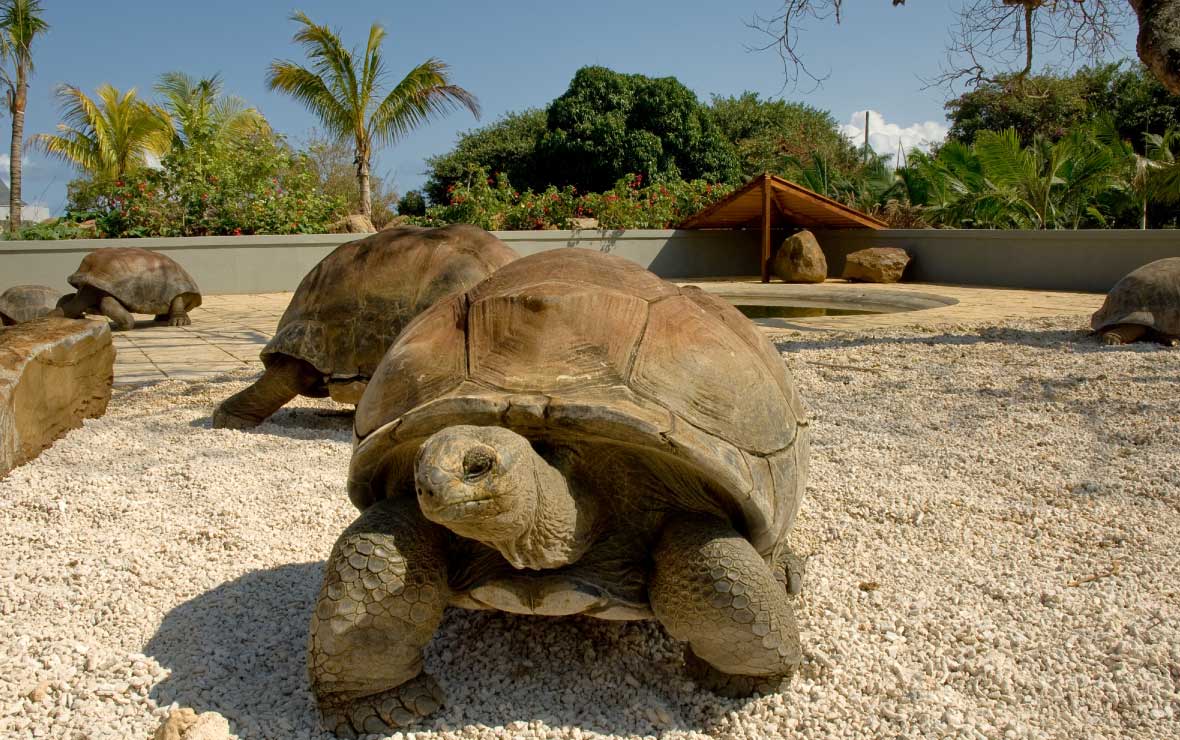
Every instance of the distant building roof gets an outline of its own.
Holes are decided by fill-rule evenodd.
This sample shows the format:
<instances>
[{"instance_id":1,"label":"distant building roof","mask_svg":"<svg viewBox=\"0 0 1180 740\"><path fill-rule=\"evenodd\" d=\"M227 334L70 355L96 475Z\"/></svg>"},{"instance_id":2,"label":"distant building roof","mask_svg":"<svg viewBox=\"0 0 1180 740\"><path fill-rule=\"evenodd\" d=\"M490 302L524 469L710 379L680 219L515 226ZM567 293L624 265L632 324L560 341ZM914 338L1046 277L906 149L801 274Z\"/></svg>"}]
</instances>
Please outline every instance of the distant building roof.
<instances>
[{"instance_id":1,"label":"distant building roof","mask_svg":"<svg viewBox=\"0 0 1180 740\"><path fill-rule=\"evenodd\" d=\"M847 228L864 228L879 229L886 228L886 223L860 211L818 194L806 188L774 175L765 174L757 177L724 199L704 209L683 222L679 227L687 229L730 228L756 227L761 225L764 213L764 183L769 192L770 219L777 225L785 225L842 229Z\"/></svg>"},{"instance_id":2,"label":"distant building roof","mask_svg":"<svg viewBox=\"0 0 1180 740\"><path fill-rule=\"evenodd\" d=\"M0 179L0 207L9 208L9 201L11 193L8 183ZM20 205L24 206L28 204L22 200Z\"/></svg>"}]
</instances>

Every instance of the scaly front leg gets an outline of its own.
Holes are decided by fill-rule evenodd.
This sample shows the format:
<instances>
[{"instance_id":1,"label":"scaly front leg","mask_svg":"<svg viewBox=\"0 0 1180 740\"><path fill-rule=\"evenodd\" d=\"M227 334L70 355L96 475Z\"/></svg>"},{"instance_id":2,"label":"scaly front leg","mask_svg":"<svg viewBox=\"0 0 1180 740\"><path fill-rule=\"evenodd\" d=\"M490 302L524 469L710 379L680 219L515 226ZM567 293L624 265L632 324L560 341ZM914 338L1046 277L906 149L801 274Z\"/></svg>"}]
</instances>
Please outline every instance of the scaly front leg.
<instances>
[{"instance_id":1,"label":"scaly front leg","mask_svg":"<svg viewBox=\"0 0 1180 740\"><path fill-rule=\"evenodd\" d=\"M327 729L343 737L387 732L412 723L441 707L444 696L433 678L423 672L423 651L440 624L449 597L444 530L422 518L414 496L374 503L339 539L328 562L323 585L311 623L309 662L310 681Z\"/></svg>"}]
</instances>

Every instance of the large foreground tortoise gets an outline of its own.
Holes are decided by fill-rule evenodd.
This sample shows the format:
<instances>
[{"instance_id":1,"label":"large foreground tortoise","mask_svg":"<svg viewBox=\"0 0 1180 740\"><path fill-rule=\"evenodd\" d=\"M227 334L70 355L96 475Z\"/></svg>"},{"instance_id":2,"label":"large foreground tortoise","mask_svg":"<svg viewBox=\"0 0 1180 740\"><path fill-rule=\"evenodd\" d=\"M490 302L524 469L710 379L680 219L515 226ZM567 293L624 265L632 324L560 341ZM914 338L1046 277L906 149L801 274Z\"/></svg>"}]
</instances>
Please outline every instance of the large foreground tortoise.
<instances>
[{"instance_id":1,"label":"large foreground tortoise","mask_svg":"<svg viewBox=\"0 0 1180 740\"><path fill-rule=\"evenodd\" d=\"M59 304L67 318L79 318L88 313L99 313L111 320L117 330L129 330L135 327L134 314L150 314L172 326L186 326L192 324L187 312L201 305L201 295L195 282L186 270L171 258L161 253L139 248L108 247L95 250L83 259L77 271L66 279L78 292L64 296Z\"/></svg>"},{"instance_id":2,"label":"large foreground tortoise","mask_svg":"<svg viewBox=\"0 0 1180 740\"><path fill-rule=\"evenodd\" d=\"M14 325L35 319L53 313L63 293L50 287L41 285L20 285L9 288L0 294L0 325Z\"/></svg>"},{"instance_id":3,"label":"large foreground tortoise","mask_svg":"<svg viewBox=\"0 0 1180 740\"><path fill-rule=\"evenodd\" d=\"M1172 346L1180 345L1180 257L1157 260L1134 270L1119 281L1110 291L1102 306L1091 318L1091 326L1106 344L1122 344L1145 338L1152 338Z\"/></svg>"},{"instance_id":4,"label":"large foreground tortoise","mask_svg":"<svg viewBox=\"0 0 1180 740\"><path fill-rule=\"evenodd\" d=\"M433 712L443 701L439 686L423 670L422 654L448 606L554 616L580 614L611 620L657 619L674 638L687 641L686 666L699 685L733 697L781 689L801 657L798 631L786 584L796 591L801 571L785 545L805 487L809 430L793 381L773 346L734 307L696 288L678 288L623 258L568 247L519 259L467 292L439 302L409 325L383 358L357 410L348 494L363 514L342 534L330 557L311 625L309 676L327 727L341 734L383 732Z\"/></svg>"},{"instance_id":5,"label":"large foreground tortoise","mask_svg":"<svg viewBox=\"0 0 1180 740\"><path fill-rule=\"evenodd\" d=\"M260 353L266 371L256 383L222 403L213 416L213 426L220 428L246 428L256 426L296 396L330 397L344 403L356 403L389 345L412 319L445 295L467 290L499 268L517 258L516 252L485 230L471 225L453 225L435 229L408 227L390 229L340 246L322 260L303 278L279 322L276 333Z\"/></svg>"}]
</instances>

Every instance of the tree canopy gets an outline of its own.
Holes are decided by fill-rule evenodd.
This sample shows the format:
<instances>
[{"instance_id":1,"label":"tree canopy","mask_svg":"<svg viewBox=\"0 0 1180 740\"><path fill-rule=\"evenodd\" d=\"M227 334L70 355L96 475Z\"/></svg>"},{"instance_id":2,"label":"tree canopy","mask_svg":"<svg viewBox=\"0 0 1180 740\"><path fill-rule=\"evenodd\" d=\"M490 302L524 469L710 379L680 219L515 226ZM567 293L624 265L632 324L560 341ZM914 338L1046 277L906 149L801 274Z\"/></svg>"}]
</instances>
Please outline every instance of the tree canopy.
<instances>
[{"instance_id":1,"label":"tree canopy","mask_svg":"<svg viewBox=\"0 0 1180 740\"><path fill-rule=\"evenodd\" d=\"M548 106L546 131L538 143L537 154L553 185L569 185L598 192L610 189L619 178L631 172L653 179L667 176L729 183L741 177L736 154L695 94L673 77L653 78L637 74L624 74L601 67L584 67L576 73L567 91Z\"/></svg>"}]
</instances>

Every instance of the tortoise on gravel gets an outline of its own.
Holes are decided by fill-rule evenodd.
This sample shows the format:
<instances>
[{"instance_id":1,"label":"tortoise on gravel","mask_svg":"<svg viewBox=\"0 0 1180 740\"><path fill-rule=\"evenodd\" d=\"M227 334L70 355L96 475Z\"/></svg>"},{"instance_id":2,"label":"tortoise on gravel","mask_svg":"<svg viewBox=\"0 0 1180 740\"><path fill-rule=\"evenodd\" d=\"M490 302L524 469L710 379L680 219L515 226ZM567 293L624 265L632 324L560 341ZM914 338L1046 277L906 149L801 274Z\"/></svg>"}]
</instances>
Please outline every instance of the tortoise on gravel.
<instances>
[{"instance_id":1,"label":"tortoise on gravel","mask_svg":"<svg viewBox=\"0 0 1180 740\"><path fill-rule=\"evenodd\" d=\"M1103 343L1114 345L1132 342L1142 338L1153 338L1173 346L1180 346L1180 256L1157 260L1134 270L1119 281L1110 291L1102 306L1091 318L1091 329L1100 334Z\"/></svg>"},{"instance_id":2,"label":"tortoise on gravel","mask_svg":"<svg viewBox=\"0 0 1180 740\"><path fill-rule=\"evenodd\" d=\"M67 318L79 318L88 313L100 313L112 321L116 329L129 330L135 327L134 313L155 315L156 321L166 321L171 326L186 326L192 324L187 312L201 305L201 295L195 282L186 270L168 256L142 248L108 247L90 252L82 261L77 271L66 279L78 292L64 296L59 304Z\"/></svg>"},{"instance_id":3,"label":"tortoise on gravel","mask_svg":"<svg viewBox=\"0 0 1180 740\"><path fill-rule=\"evenodd\" d=\"M36 285L17 285L0 293L0 322L4 325L14 325L42 317L53 312L62 293L48 286Z\"/></svg>"},{"instance_id":4,"label":"tortoise on gravel","mask_svg":"<svg viewBox=\"0 0 1180 740\"><path fill-rule=\"evenodd\" d=\"M278 324L276 333L260 353L266 372L253 385L224 401L213 414L214 428L246 428L258 425L297 395L331 398L355 405L386 350L407 323L446 294L465 291L519 255L503 242L479 227L461 224L432 229L411 226L391 229L340 246L322 260L303 278Z\"/></svg>"},{"instance_id":5,"label":"tortoise on gravel","mask_svg":"<svg viewBox=\"0 0 1180 740\"><path fill-rule=\"evenodd\" d=\"M310 626L309 671L326 727L342 735L384 732L433 712L444 701L435 680L423 672L423 652L449 606L551 616L580 614L611 620L657 619L675 639L687 640L686 667L699 685L733 697L785 687L802 654L790 594L801 584L801 563L785 546L805 488L809 429L793 380L772 344L733 306L699 289L674 285L619 257L567 247L521 258L464 293L439 302L406 327L383 359L357 408L348 494L361 513L333 548Z\"/></svg>"}]
</instances>

